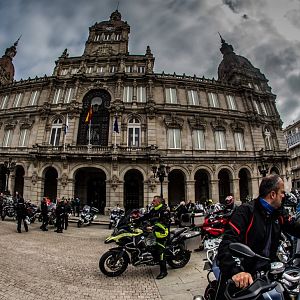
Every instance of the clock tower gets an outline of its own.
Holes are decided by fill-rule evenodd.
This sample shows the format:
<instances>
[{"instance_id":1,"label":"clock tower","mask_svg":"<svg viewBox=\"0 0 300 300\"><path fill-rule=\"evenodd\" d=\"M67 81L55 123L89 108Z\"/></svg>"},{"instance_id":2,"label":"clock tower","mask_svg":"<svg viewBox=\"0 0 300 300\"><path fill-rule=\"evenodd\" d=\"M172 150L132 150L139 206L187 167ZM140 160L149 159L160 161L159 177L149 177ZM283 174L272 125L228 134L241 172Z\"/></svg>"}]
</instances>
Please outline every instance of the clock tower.
<instances>
[{"instance_id":1,"label":"clock tower","mask_svg":"<svg viewBox=\"0 0 300 300\"><path fill-rule=\"evenodd\" d=\"M121 54L124 55L128 55L128 43L130 28L126 21L122 21L120 12L117 10L111 14L109 21L104 21L99 23L95 23L93 26L89 28L89 36L85 46L84 55L93 56L108 56Z\"/></svg>"}]
</instances>

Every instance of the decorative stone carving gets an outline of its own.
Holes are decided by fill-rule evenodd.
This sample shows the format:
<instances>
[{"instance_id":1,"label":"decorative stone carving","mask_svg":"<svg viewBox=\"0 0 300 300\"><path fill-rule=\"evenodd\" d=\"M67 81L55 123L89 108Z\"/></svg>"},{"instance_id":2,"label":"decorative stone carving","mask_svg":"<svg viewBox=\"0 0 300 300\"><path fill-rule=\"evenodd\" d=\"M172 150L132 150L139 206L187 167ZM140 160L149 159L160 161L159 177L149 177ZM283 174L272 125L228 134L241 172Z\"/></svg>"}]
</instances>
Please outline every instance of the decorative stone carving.
<instances>
[{"instance_id":1,"label":"decorative stone carving","mask_svg":"<svg viewBox=\"0 0 300 300\"><path fill-rule=\"evenodd\" d=\"M120 182L118 177L115 175L113 175L110 181L111 186L114 191L115 191L118 186Z\"/></svg>"},{"instance_id":2,"label":"decorative stone carving","mask_svg":"<svg viewBox=\"0 0 300 300\"><path fill-rule=\"evenodd\" d=\"M61 183L64 188L67 184L68 182L68 175L65 173L63 173L61 177Z\"/></svg>"},{"instance_id":3,"label":"decorative stone carving","mask_svg":"<svg viewBox=\"0 0 300 300\"><path fill-rule=\"evenodd\" d=\"M168 128L182 128L184 123L184 119L179 117L177 117L175 113L171 113L171 115L165 117L164 120L165 123Z\"/></svg>"},{"instance_id":4,"label":"decorative stone carving","mask_svg":"<svg viewBox=\"0 0 300 300\"><path fill-rule=\"evenodd\" d=\"M24 129L27 128L27 129L31 128L34 122L34 120L27 117L28 118L21 119L19 122L20 128Z\"/></svg>"},{"instance_id":5,"label":"decorative stone carving","mask_svg":"<svg viewBox=\"0 0 300 300\"><path fill-rule=\"evenodd\" d=\"M51 106L49 102L45 102L41 108L39 110L40 114L42 119L44 119L50 114L51 110Z\"/></svg>"},{"instance_id":6,"label":"decorative stone carving","mask_svg":"<svg viewBox=\"0 0 300 300\"><path fill-rule=\"evenodd\" d=\"M32 184L35 185L36 184L38 179L38 175L36 171L34 171L31 178Z\"/></svg>"},{"instance_id":7,"label":"decorative stone carving","mask_svg":"<svg viewBox=\"0 0 300 300\"><path fill-rule=\"evenodd\" d=\"M154 177L153 176L152 174L148 180L148 185L152 192L155 190L156 186L156 181Z\"/></svg>"},{"instance_id":8,"label":"decorative stone carving","mask_svg":"<svg viewBox=\"0 0 300 300\"><path fill-rule=\"evenodd\" d=\"M70 116L70 118L73 118L74 115L79 114L80 114L81 110L79 103L77 101L73 100L74 101L71 101L67 107L67 112Z\"/></svg>"},{"instance_id":9,"label":"decorative stone carving","mask_svg":"<svg viewBox=\"0 0 300 300\"><path fill-rule=\"evenodd\" d=\"M155 102L152 100L150 100L145 106L145 111L151 120L152 119L155 117L156 111Z\"/></svg>"},{"instance_id":10,"label":"decorative stone carving","mask_svg":"<svg viewBox=\"0 0 300 300\"><path fill-rule=\"evenodd\" d=\"M4 126L5 130L14 129L17 123L17 121L12 118L9 119L4 122Z\"/></svg>"},{"instance_id":11,"label":"decorative stone carving","mask_svg":"<svg viewBox=\"0 0 300 300\"><path fill-rule=\"evenodd\" d=\"M233 122L235 123L231 123L230 126L233 132L234 131L244 131L245 125L240 122Z\"/></svg>"},{"instance_id":12,"label":"decorative stone carving","mask_svg":"<svg viewBox=\"0 0 300 300\"><path fill-rule=\"evenodd\" d=\"M194 117L188 118L188 122L192 130L193 129L201 129L205 130L207 123L204 119L205 118L202 118L198 115L194 115Z\"/></svg>"},{"instance_id":13,"label":"decorative stone carving","mask_svg":"<svg viewBox=\"0 0 300 300\"><path fill-rule=\"evenodd\" d=\"M226 130L227 125L226 121L223 120L219 117L217 117L214 122L213 120L211 123L211 125L214 131L220 128L220 127L225 129Z\"/></svg>"}]
</instances>

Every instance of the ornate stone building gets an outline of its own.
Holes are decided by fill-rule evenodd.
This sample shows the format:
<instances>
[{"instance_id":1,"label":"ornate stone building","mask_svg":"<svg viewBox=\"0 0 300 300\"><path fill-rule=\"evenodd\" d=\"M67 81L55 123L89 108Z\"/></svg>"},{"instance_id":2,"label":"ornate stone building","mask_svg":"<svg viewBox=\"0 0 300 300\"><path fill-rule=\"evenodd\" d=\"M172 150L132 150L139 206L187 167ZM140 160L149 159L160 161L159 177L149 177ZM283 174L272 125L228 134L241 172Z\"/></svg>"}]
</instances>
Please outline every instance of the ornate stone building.
<instances>
[{"instance_id":1,"label":"ornate stone building","mask_svg":"<svg viewBox=\"0 0 300 300\"><path fill-rule=\"evenodd\" d=\"M257 196L260 175L258 167L267 162L270 172L285 174L287 161L286 146L281 127L281 121L275 103L275 99L264 75L245 58L234 53L233 48L221 38L221 51L223 58L218 68L218 80L186 75L155 73L154 68L155 59L148 45L144 55L133 55L128 52L130 26L122 20L120 12L114 11L109 20L95 24L89 28L89 35L83 55L79 57L70 57L67 48L58 59L52 76L17 81L13 81L13 69L11 61L16 52L16 44L7 51L0 61L0 127L1 155L0 184L1 190L19 191L26 198L38 202L44 195L53 198L57 196L71 198L78 195L84 203L93 203L103 211L119 202L127 208L144 206L151 201L153 195L160 193L160 182L153 176L152 167L162 162L169 167L170 171L162 183L164 196L171 206L182 200L203 201L210 198L220 202L230 193L242 201L248 195Z\"/></svg>"}]
</instances>

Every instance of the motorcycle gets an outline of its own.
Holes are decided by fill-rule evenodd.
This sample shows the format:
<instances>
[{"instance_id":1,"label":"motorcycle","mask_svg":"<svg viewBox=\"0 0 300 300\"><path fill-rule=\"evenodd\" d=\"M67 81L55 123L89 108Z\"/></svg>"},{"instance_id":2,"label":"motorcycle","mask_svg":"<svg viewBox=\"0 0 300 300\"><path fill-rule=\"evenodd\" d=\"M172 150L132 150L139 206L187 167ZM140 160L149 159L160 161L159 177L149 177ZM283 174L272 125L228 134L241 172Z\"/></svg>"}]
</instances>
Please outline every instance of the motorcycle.
<instances>
[{"instance_id":1,"label":"motorcycle","mask_svg":"<svg viewBox=\"0 0 300 300\"><path fill-rule=\"evenodd\" d=\"M5 198L4 197L3 206L1 218L3 222L6 216L14 219L15 221L16 217L16 209L14 201L12 197L9 196Z\"/></svg>"},{"instance_id":2,"label":"motorcycle","mask_svg":"<svg viewBox=\"0 0 300 300\"><path fill-rule=\"evenodd\" d=\"M25 222L26 221L28 225L34 223L39 213L39 208L35 205L29 202L26 203L27 214L26 218Z\"/></svg>"},{"instance_id":3,"label":"motorcycle","mask_svg":"<svg viewBox=\"0 0 300 300\"><path fill-rule=\"evenodd\" d=\"M110 228L111 230L111 228L116 226L117 222L118 222L122 215L124 215L124 210L122 209L114 209L110 211L109 230Z\"/></svg>"},{"instance_id":4,"label":"motorcycle","mask_svg":"<svg viewBox=\"0 0 300 300\"><path fill-rule=\"evenodd\" d=\"M106 244L115 242L118 247L111 248L100 257L99 264L100 271L107 276L114 277L121 275L127 268L130 263L134 266L143 265L149 265L151 266L159 263L153 259L152 250L155 244L155 239L153 234L140 227L135 228L131 222L130 212L123 217L115 228L111 236L108 237L105 241ZM200 236L200 232L191 231L187 228L182 228L171 231L169 239L166 246L165 252L166 260L169 266L175 269L184 267L190 260L192 250L194 250L199 242Z\"/></svg>"},{"instance_id":5,"label":"motorcycle","mask_svg":"<svg viewBox=\"0 0 300 300\"><path fill-rule=\"evenodd\" d=\"M99 213L99 211L97 208L88 206L89 205L86 205L84 206L79 219L77 223L77 227L79 228L84 224L91 225L91 223L97 218L96 213Z\"/></svg>"}]
</instances>

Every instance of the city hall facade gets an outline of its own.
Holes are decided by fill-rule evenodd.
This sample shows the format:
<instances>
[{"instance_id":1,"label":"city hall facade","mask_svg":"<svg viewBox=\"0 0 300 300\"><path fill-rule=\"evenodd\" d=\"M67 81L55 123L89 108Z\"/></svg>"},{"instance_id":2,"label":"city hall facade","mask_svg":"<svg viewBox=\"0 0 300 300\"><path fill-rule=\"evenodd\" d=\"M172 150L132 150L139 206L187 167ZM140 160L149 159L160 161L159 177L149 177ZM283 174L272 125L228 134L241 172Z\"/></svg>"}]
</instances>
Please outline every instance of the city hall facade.
<instances>
[{"instance_id":1,"label":"city hall facade","mask_svg":"<svg viewBox=\"0 0 300 300\"><path fill-rule=\"evenodd\" d=\"M0 191L20 192L27 199L37 203L43 196L72 198L78 196L83 203L92 203L103 212L118 203L127 208L143 207L151 202L153 195L160 194L161 184L153 172L153 166L167 166L162 186L164 197L171 207L183 200L202 201L212 198L215 202L223 201L230 192L238 200L245 200L247 196L256 196L262 174L274 173L286 175L287 161L286 145L281 128L282 124L275 103L275 99L264 75L245 58L234 53L234 48L221 37L221 51L223 58L218 65L218 80L186 75L156 73L154 65L155 59L149 46L145 47L145 53L140 55L129 54L128 49L130 26L123 20L119 11L111 13L110 19L90 26L83 56L71 57L66 49L58 59L52 76L36 77L33 73L31 79L14 81L14 66L12 61L17 51L17 42L7 50L0 60Z\"/></svg>"}]
</instances>

